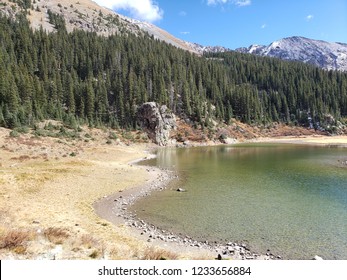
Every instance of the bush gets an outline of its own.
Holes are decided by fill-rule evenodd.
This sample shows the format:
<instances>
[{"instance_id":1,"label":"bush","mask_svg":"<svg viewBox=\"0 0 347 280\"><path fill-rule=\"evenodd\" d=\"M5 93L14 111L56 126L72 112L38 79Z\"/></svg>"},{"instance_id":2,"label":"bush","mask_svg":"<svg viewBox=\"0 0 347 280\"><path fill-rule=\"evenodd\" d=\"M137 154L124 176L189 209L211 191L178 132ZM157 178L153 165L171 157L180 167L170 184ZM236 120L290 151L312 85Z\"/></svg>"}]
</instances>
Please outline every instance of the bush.
<instances>
[{"instance_id":1,"label":"bush","mask_svg":"<svg viewBox=\"0 0 347 280\"><path fill-rule=\"evenodd\" d=\"M178 255L174 253L161 249L157 249L152 247L145 249L144 255L142 259L145 260L174 260L178 259Z\"/></svg>"},{"instance_id":2,"label":"bush","mask_svg":"<svg viewBox=\"0 0 347 280\"><path fill-rule=\"evenodd\" d=\"M18 137L19 137L20 134L15 130L12 130L9 134L9 136L13 138Z\"/></svg>"},{"instance_id":3,"label":"bush","mask_svg":"<svg viewBox=\"0 0 347 280\"><path fill-rule=\"evenodd\" d=\"M3 249L12 249L20 247L23 247L24 242L28 240L29 240L29 233L27 232L16 230L11 230L5 235L3 237L0 243L0 248Z\"/></svg>"},{"instance_id":4,"label":"bush","mask_svg":"<svg viewBox=\"0 0 347 280\"><path fill-rule=\"evenodd\" d=\"M44 236L51 242L57 244L62 244L64 240L65 240L70 236L66 229L50 227L44 231Z\"/></svg>"},{"instance_id":5,"label":"bush","mask_svg":"<svg viewBox=\"0 0 347 280\"><path fill-rule=\"evenodd\" d=\"M29 132L29 128L25 126L22 126L17 128L14 130L21 134L27 134Z\"/></svg>"},{"instance_id":6,"label":"bush","mask_svg":"<svg viewBox=\"0 0 347 280\"><path fill-rule=\"evenodd\" d=\"M119 139L118 138L118 137L115 132L111 131L109 134L109 138L115 140Z\"/></svg>"}]
</instances>

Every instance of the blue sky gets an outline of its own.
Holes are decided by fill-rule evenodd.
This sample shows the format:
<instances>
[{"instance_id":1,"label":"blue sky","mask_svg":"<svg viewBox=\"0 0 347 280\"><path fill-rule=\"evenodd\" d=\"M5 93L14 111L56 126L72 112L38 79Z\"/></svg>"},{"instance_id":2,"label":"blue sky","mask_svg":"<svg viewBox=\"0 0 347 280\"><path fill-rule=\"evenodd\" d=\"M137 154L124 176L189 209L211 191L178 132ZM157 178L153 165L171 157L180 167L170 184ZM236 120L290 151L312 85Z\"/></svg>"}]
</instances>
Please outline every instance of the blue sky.
<instances>
[{"instance_id":1,"label":"blue sky","mask_svg":"<svg viewBox=\"0 0 347 280\"><path fill-rule=\"evenodd\" d=\"M347 43L347 0L154 0L93 0L101 5L111 8L117 12L133 18L150 22L169 32L175 36L184 40L201 44L214 46L218 45L234 49L238 47L244 47L254 44L269 44L274 41L285 37L296 36L301 36L333 42L340 42Z\"/></svg>"}]
</instances>

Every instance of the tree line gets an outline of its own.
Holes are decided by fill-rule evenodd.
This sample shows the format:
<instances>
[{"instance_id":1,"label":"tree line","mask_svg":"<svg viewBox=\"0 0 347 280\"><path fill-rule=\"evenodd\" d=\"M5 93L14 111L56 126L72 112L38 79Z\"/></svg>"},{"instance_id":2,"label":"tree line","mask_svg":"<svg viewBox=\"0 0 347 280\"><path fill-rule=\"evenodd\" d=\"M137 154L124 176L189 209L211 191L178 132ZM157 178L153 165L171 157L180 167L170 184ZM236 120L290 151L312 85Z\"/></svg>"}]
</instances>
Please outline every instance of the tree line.
<instances>
[{"instance_id":1,"label":"tree line","mask_svg":"<svg viewBox=\"0 0 347 280\"><path fill-rule=\"evenodd\" d=\"M347 116L347 74L342 72L326 71L301 63L287 62L271 58L265 58L232 52L215 54L207 53L200 57L162 42L148 35L136 35L129 33L104 37L91 32L76 30L70 33L66 31L64 19L59 15L49 12L49 19L56 28L55 32L48 33L41 29L32 31L25 15L18 14L16 21L0 16L0 126L11 128L22 126L32 126L38 121L46 119L55 119L70 123L85 123L91 126L107 126L133 129L137 127L136 111L138 107L145 102L152 101L167 105L173 112L202 126L209 126L212 119L228 123L235 118L247 123L264 124L275 122L283 122L298 125L307 125L309 119L313 119L315 123L323 123L326 115L330 114L340 120Z\"/></svg>"}]
</instances>

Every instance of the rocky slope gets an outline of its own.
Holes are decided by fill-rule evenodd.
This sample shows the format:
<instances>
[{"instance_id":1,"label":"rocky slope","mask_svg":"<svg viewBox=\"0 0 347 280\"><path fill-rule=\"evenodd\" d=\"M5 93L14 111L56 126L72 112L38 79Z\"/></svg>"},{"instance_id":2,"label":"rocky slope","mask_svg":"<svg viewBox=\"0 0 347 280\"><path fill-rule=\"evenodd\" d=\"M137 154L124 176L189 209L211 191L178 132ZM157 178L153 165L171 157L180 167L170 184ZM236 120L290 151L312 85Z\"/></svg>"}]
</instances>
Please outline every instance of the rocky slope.
<instances>
[{"instance_id":1,"label":"rocky slope","mask_svg":"<svg viewBox=\"0 0 347 280\"><path fill-rule=\"evenodd\" d=\"M310 39L296 36L282 39L274 42L267 46L257 45L252 45L247 48L240 48L236 50L243 53L247 53L264 56L274 57L286 60L293 60L308 63L322 68L328 70L334 70L347 71L347 44L339 43L331 43L323 41Z\"/></svg>"},{"instance_id":2,"label":"rocky slope","mask_svg":"<svg viewBox=\"0 0 347 280\"><path fill-rule=\"evenodd\" d=\"M100 6L96 3L90 0L81 0L77 1L63 0L37 0L32 2L31 7L26 9L28 18L33 28L37 29L42 28L50 32L54 31L54 27L50 24L48 12L49 10L54 13L63 16L65 20L67 30L70 32L75 29L82 29L86 31L95 32L100 35L107 36L114 34L126 33L128 32L138 34L138 35L147 33L157 39L164 41L177 47L195 53L200 53L192 45L175 37L167 32L152 24L132 19L121 15L109 9ZM3 0L0 6L0 13L13 18L19 11L23 11L23 7L15 1Z\"/></svg>"},{"instance_id":3,"label":"rocky slope","mask_svg":"<svg viewBox=\"0 0 347 280\"><path fill-rule=\"evenodd\" d=\"M90 0L81 0L77 1L63 0L37 0L31 2L31 7L27 9L27 16L33 28L40 28L41 26L48 31L54 31L54 27L49 22L48 11L64 16L68 32L74 29L81 29L106 36L129 32L137 34L143 34L147 33L155 38L166 42L174 46L188 51L200 55L205 52L220 52L231 51L230 49L219 46L204 46L179 39L166 31L150 23L138 21L121 15L109 9L100 6L96 3ZM294 60L312 64L328 70L336 70L347 71L347 44L339 43L332 43L304 38L305 37L289 37L274 42L267 46L257 45L252 45L247 48L240 48L235 50L239 52L265 56L275 57L286 60ZM14 0L2 0L0 4L0 12L10 17L14 17L17 12L24 9Z\"/></svg>"},{"instance_id":4,"label":"rocky slope","mask_svg":"<svg viewBox=\"0 0 347 280\"><path fill-rule=\"evenodd\" d=\"M229 49L222 47L208 47L193 43L188 42L180 39L153 24L132 19L117 13L107 8L100 6L96 3L90 0L81 0L77 1L63 0L37 0L32 2L31 7L27 9L27 16L33 28L40 28L41 26L46 30L50 32L54 31L54 27L49 22L48 10L49 10L64 17L67 29L70 33L74 29L81 29L92 32L96 32L100 35L107 36L114 34L124 33L129 32L137 34L142 34L147 33L155 38L168 43L174 46L188 51L200 55L204 52L220 52L229 51ZM14 17L17 12L23 10L22 5L18 5L16 0L1 0L0 13L4 14L10 17Z\"/></svg>"}]
</instances>

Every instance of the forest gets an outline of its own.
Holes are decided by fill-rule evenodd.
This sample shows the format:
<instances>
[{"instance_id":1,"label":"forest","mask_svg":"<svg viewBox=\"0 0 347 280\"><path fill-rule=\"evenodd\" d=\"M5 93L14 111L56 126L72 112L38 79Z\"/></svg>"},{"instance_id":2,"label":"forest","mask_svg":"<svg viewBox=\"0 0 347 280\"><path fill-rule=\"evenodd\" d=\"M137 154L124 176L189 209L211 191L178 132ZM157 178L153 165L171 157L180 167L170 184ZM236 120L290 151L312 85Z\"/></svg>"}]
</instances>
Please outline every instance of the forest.
<instances>
[{"instance_id":1,"label":"forest","mask_svg":"<svg viewBox=\"0 0 347 280\"><path fill-rule=\"evenodd\" d=\"M32 127L39 121L47 119L60 120L68 124L87 124L92 127L97 126L133 129L138 128L136 114L138 106L149 101L167 105L174 113L202 127L210 126L212 120L229 124L234 118L249 124L261 125L277 122L300 126L311 126L321 129L326 128L327 116L332 116L334 120L344 122L347 115L347 72L327 71L300 62L289 62L233 52L221 53L207 53L200 57L159 41L148 35L136 35L129 33L105 37L81 30L76 30L70 33L66 31L64 19L60 16L49 11L50 22L55 26L56 31L49 33L43 30L32 30L24 14L19 14L15 20L0 16L0 126L10 128L23 126Z\"/></svg>"}]
</instances>

